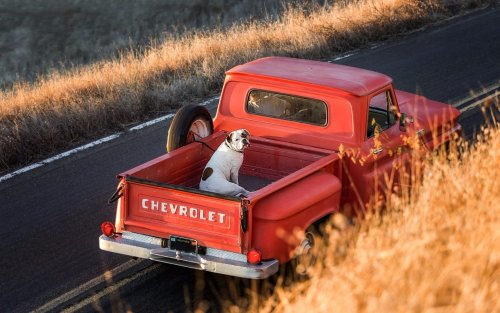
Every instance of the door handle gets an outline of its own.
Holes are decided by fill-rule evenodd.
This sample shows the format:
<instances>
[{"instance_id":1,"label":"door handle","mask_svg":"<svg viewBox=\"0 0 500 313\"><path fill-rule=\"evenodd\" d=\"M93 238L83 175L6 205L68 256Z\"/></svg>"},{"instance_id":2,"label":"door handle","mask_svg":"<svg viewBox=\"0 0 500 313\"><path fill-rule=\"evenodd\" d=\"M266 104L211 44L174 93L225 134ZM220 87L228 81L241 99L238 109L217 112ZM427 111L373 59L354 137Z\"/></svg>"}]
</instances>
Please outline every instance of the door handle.
<instances>
[{"instance_id":1,"label":"door handle","mask_svg":"<svg viewBox=\"0 0 500 313\"><path fill-rule=\"evenodd\" d=\"M383 148L377 148L372 150L372 154L378 154L382 152L383 150Z\"/></svg>"}]
</instances>

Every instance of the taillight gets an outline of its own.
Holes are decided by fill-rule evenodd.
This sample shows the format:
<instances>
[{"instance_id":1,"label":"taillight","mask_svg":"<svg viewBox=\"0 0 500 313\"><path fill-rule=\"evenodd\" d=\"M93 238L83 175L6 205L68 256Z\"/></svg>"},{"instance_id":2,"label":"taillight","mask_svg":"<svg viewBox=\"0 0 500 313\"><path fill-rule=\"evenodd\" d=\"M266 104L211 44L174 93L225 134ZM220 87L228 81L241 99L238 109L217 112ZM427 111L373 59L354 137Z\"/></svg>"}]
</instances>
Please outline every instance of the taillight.
<instances>
[{"instance_id":1,"label":"taillight","mask_svg":"<svg viewBox=\"0 0 500 313\"><path fill-rule=\"evenodd\" d=\"M248 250L247 257L247 262L251 264L259 264L261 261L261 253L257 250L253 249L249 251Z\"/></svg>"},{"instance_id":2,"label":"taillight","mask_svg":"<svg viewBox=\"0 0 500 313\"><path fill-rule=\"evenodd\" d=\"M101 223L101 228L102 232L105 236L110 237L114 236L116 231L115 228L114 224L108 221Z\"/></svg>"}]
</instances>

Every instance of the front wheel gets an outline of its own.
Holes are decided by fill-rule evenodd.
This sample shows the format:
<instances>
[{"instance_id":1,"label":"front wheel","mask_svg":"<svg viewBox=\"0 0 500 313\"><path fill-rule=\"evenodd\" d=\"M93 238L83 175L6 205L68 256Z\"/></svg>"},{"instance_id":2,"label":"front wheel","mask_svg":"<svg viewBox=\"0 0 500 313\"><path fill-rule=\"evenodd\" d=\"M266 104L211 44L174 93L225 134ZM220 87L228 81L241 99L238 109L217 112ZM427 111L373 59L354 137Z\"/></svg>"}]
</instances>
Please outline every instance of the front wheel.
<instances>
[{"instance_id":1,"label":"front wheel","mask_svg":"<svg viewBox=\"0 0 500 313\"><path fill-rule=\"evenodd\" d=\"M197 104L191 104L185 106L178 110L170 126L168 133L166 149L169 152L195 141L213 134L213 122L209 112L205 107Z\"/></svg>"}]
</instances>

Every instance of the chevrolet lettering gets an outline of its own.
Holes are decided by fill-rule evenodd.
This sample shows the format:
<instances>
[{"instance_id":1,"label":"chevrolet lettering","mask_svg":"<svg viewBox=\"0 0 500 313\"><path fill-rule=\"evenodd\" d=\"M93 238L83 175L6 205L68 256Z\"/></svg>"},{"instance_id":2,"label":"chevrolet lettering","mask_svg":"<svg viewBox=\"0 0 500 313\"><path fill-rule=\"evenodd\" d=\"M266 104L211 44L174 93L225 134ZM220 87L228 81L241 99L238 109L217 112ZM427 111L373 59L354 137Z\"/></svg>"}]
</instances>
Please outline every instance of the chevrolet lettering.
<instances>
[{"instance_id":1,"label":"chevrolet lettering","mask_svg":"<svg viewBox=\"0 0 500 313\"><path fill-rule=\"evenodd\" d=\"M224 224L225 220L226 214L210 210L201 209L197 208L170 202L157 201L150 199L146 198L142 198L140 201L142 209L149 211L157 212L174 215L181 217L187 217L193 219L197 219L205 221L217 223Z\"/></svg>"}]
</instances>

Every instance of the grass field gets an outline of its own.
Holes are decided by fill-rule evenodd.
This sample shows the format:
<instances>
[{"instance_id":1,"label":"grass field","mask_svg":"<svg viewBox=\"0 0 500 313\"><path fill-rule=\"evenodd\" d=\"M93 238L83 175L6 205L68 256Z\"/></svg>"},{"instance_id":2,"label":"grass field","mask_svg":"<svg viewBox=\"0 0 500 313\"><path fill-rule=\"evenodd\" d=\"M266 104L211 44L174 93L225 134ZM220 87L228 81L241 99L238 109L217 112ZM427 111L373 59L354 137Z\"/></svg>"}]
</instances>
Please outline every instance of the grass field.
<instances>
[{"instance_id":1,"label":"grass field","mask_svg":"<svg viewBox=\"0 0 500 313\"><path fill-rule=\"evenodd\" d=\"M140 51L124 53L113 59L96 62L90 65L51 73L31 83L17 83L11 89L0 92L0 171L5 171L89 139L123 128L132 123L175 110L180 106L219 92L225 70L237 64L263 56L274 55L284 55L308 58L320 58L365 45L370 42L383 40L472 7L493 1L483 0L452 1L445 0L344 0L332 5L317 7L313 10L290 6L275 20L255 21L213 31L190 33L180 37L169 37Z\"/></svg>"}]
</instances>

